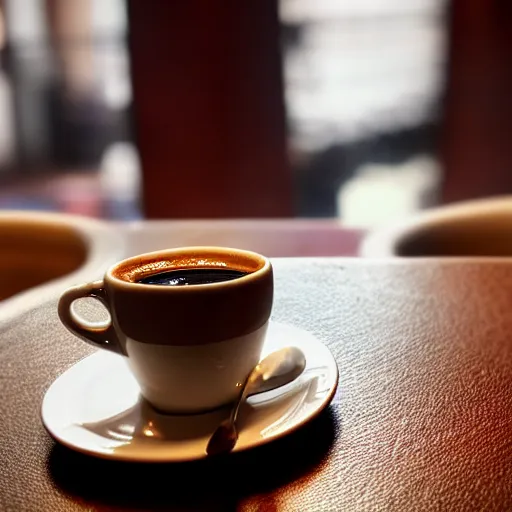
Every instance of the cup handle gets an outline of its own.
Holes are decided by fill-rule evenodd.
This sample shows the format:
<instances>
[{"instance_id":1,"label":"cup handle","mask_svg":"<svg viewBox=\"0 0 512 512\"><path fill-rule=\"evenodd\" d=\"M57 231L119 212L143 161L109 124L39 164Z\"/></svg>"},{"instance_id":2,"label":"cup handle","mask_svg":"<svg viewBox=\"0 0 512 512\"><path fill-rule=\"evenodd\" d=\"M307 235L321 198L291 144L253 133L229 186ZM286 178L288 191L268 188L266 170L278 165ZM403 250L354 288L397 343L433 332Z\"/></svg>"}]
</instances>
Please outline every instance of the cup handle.
<instances>
[{"instance_id":1,"label":"cup handle","mask_svg":"<svg viewBox=\"0 0 512 512\"><path fill-rule=\"evenodd\" d=\"M119 341L118 337L112 324L112 314L108 304L106 292L103 281L96 281L96 282L84 284L70 288L63 293L58 304L58 314L61 321L64 325L70 331L88 344L111 351L118 354L126 355ZM73 302L78 299L89 297L94 298L100 301L110 314L110 318L109 322L100 324L87 321L77 316L72 307Z\"/></svg>"}]
</instances>

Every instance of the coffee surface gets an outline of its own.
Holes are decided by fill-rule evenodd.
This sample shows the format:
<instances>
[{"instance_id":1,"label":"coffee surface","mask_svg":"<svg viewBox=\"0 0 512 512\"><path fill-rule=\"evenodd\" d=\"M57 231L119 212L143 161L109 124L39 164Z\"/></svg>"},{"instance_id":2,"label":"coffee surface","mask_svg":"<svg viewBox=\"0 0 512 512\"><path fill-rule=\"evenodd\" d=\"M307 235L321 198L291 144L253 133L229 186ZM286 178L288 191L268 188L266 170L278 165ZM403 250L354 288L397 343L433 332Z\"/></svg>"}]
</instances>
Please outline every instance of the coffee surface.
<instances>
[{"instance_id":1,"label":"coffee surface","mask_svg":"<svg viewBox=\"0 0 512 512\"><path fill-rule=\"evenodd\" d=\"M188 268L186 269L180 269L161 272L150 275L136 281L137 283L145 284L171 286L181 286L198 285L216 283L233 280L247 275L247 272L224 268Z\"/></svg>"}]
</instances>

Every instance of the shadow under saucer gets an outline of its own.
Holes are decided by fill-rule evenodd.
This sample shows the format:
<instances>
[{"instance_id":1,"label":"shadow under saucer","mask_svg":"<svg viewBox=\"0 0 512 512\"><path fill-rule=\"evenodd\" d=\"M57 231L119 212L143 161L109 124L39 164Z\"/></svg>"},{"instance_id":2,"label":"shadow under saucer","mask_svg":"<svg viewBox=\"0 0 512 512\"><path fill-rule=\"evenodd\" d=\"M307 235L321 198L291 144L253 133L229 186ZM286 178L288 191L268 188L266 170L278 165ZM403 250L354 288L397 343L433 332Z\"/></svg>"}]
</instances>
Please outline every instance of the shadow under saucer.
<instances>
[{"instance_id":1,"label":"shadow under saucer","mask_svg":"<svg viewBox=\"0 0 512 512\"><path fill-rule=\"evenodd\" d=\"M339 432L340 426L332 409L336 405L331 405L316 418L300 429L285 437L250 451L182 463L158 464L136 463L100 459L83 455L55 443L48 457L47 465L51 478L66 496L93 506L101 504L123 510L139 510L151 507L167 510L237 510L239 505L252 496L264 493L269 493L278 488L298 482L315 474L332 447Z\"/></svg>"}]
</instances>

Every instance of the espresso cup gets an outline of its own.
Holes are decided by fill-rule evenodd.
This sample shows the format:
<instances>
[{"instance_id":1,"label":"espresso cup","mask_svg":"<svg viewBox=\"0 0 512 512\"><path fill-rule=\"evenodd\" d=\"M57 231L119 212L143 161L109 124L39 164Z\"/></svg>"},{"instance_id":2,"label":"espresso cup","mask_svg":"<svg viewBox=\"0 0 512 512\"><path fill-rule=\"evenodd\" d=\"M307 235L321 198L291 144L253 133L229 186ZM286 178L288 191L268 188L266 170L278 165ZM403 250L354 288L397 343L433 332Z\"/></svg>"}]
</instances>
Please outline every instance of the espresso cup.
<instances>
[{"instance_id":1,"label":"espresso cup","mask_svg":"<svg viewBox=\"0 0 512 512\"><path fill-rule=\"evenodd\" d=\"M259 360L271 311L273 298L273 276L272 267L268 259L256 253L237 249L210 247L190 247L148 253L126 259L114 265L106 272L103 280L80 285L69 289L61 296L58 307L59 318L69 330L87 343L126 356L129 367L139 384L142 396L157 409L169 413L196 413L216 408L234 401L239 393L240 387ZM225 281L177 286L143 283L154 275L174 271L195 271L199 269L238 271L243 274L239 277ZM78 317L73 308L74 300L88 297L97 298L110 313L110 322L99 325Z\"/></svg>"}]
</instances>

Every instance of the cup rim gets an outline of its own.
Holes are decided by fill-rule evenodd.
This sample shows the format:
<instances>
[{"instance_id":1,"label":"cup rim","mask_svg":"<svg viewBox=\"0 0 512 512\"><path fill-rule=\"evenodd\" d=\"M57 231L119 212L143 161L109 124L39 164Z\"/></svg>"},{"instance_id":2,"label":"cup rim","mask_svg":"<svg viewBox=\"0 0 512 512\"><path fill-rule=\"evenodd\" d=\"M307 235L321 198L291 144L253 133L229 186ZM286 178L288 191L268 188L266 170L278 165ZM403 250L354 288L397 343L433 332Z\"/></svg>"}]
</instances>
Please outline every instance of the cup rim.
<instances>
[{"instance_id":1,"label":"cup rim","mask_svg":"<svg viewBox=\"0 0 512 512\"><path fill-rule=\"evenodd\" d=\"M112 265L105 273L105 280L113 284L126 290L139 291L145 290L160 293L191 293L200 290L215 290L236 287L244 283L254 281L270 271L271 265L269 258L258 253L242 249L220 246L186 246L154 251L143 253L126 258ZM154 284L142 283L124 280L114 274L117 269L130 264L139 264L146 260L152 259L158 256L163 258L181 255L188 252L205 252L216 253L220 256L234 253L258 261L261 265L259 268L236 279L212 283L207 283L190 286L165 286Z\"/></svg>"}]
</instances>

